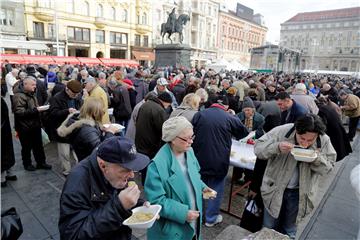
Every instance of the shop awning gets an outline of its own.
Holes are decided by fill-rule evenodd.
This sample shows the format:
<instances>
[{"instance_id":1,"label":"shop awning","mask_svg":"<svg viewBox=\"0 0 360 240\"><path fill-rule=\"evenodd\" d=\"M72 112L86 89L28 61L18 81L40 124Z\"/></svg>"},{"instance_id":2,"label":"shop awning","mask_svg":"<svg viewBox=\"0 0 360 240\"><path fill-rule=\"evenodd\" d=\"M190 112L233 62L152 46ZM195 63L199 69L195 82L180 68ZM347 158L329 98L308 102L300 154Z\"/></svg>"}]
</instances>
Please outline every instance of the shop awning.
<instances>
[{"instance_id":1,"label":"shop awning","mask_svg":"<svg viewBox=\"0 0 360 240\"><path fill-rule=\"evenodd\" d=\"M56 56L52 56L52 57L56 63L61 65L62 64L68 63L71 64L78 64L81 62L75 57L70 57Z\"/></svg>"},{"instance_id":2,"label":"shop awning","mask_svg":"<svg viewBox=\"0 0 360 240\"><path fill-rule=\"evenodd\" d=\"M22 55L26 64L54 64L55 62L52 58L51 56L43 55Z\"/></svg>"},{"instance_id":3,"label":"shop awning","mask_svg":"<svg viewBox=\"0 0 360 240\"><path fill-rule=\"evenodd\" d=\"M151 61L155 61L155 54L152 52L146 52L132 51L132 53L134 56L136 60L142 60Z\"/></svg>"},{"instance_id":4,"label":"shop awning","mask_svg":"<svg viewBox=\"0 0 360 240\"><path fill-rule=\"evenodd\" d=\"M36 41L28 41L16 40L4 39L0 39L1 47L6 48L23 49L38 50L42 50L46 51L49 49L46 45L45 43Z\"/></svg>"},{"instance_id":5,"label":"shop awning","mask_svg":"<svg viewBox=\"0 0 360 240\"><path fill-rule=\"evenodd\" d=\"M4 60L8 60L10 62L8 63L15 64L23 64L25 61L23 57L21 56L23 55L13 54L1 54L0 57L1 57L1 61L2 63L6 61Z\"/></svg>"},{"instance_id":6,"label":"shop awning","mask_svg":"<svg viewBox=\"0 0 360 240\"><path fill-rule=\"evenodd\" d=\"M103 63L97 58L91 58L81 57L77 57L77 58L80 62L80 63L88 65L92 65L101 64Z\"/></svg>"},{"instance_id":7,"label":"shop awning","mask_svg":"<svg viewBox=\"0 0 360 240\"><path fill-rule=\"evenodd\" d=\"M104 65L109 66L119 66L123 67L128 66L137 66L140 64L137 61L125 59L107 58L99 58Z\"/></svg>"}]
</instances>

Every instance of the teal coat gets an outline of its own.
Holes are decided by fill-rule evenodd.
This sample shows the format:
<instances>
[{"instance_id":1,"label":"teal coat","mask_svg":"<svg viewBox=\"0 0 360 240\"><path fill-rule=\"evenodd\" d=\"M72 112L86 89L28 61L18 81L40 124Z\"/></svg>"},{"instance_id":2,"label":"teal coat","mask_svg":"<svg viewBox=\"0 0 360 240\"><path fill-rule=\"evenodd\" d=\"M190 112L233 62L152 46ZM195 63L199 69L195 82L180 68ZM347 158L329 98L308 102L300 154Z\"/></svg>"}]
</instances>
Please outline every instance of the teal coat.
<instances>
[{"instance_id":1,"label":"teal coat","mask_svg":"<svg viewBox=\"0 0 360 240\"><path fill-rule=\"evenodd\" d=\"M196 230L186 221L187 213L191 206L188 189L185 185L185 177L181 171L180 166L171 149L169 144L165 144L156 155L148 167L147 174L144 187L146 198L151 204L158 204L162 206L160 214L160 218L147 232L147 240L173 240L177 239L186 240L191 240ZM188 171L190 179L195 191L196 205L197 209L200 213L198 224L199 231L198 234L200 240L200 231L202 215L202 190L207 187L203 182L199 173L200 167L191 147L186 153Z\"/></svg>"}]
</instances>

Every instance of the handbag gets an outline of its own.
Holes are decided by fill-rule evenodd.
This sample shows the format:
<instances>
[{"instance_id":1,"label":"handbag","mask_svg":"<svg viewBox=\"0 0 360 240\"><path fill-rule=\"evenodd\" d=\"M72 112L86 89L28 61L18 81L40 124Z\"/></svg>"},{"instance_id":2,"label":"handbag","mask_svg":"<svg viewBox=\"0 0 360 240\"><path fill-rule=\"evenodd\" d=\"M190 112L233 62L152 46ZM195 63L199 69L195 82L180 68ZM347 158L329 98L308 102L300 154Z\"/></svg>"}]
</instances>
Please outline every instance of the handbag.
<instances>
[{"instance_id":1,"label":"handbag","mask_svg":"<svg viewBox=\"0 0 360 240\"><path fill-rule=\"evenodd\" d=\"M13 240L18 239L23 232L23 228L22 225L21 220L14 207L10 208L1 212L1 239L4 240Z\"/></svg>"},{"instance_id":2,"label":"handbag","mask_svg":"<svg viewBox=\"0 0 360 240\"><path fill-rule=\"evenodd\" d=\"M252 232L256 232L260 230L262 228L263 222L263 210L257 206L256 202L254 199L250 198L246 201L245 206L245 208L243 212L240 224L240 227Z\"/></svg>"}]
</instances>

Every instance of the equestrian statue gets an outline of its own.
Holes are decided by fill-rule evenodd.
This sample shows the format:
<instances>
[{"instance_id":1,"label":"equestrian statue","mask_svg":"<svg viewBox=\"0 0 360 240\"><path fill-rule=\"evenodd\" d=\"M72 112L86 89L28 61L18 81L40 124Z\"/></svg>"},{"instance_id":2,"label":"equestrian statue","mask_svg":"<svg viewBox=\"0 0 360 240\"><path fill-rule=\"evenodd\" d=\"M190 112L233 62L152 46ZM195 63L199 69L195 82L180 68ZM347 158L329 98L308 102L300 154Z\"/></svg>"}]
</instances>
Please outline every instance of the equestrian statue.
<instances>
[{"instance_id":1,"label":"equestrian statue","mask_svg":"<svg viewBox=\"0 0 360 240\"><path fill-rule=\"evenodd\" d=\"M183 35L182 30L183 32L183 27L190 19L189 15L185 14L182 14L177 17L176 19L175 8L173 8L171 13L169 15L166 23L162 23L161 26L161 30L162 42L164 45L164 37L166 33L168 34L168 38L171 42L171 45L173 42L171 38L170 38L173 33L179 33L179 39L181 44L183 40Z\"/></svg>"}]
</instances>

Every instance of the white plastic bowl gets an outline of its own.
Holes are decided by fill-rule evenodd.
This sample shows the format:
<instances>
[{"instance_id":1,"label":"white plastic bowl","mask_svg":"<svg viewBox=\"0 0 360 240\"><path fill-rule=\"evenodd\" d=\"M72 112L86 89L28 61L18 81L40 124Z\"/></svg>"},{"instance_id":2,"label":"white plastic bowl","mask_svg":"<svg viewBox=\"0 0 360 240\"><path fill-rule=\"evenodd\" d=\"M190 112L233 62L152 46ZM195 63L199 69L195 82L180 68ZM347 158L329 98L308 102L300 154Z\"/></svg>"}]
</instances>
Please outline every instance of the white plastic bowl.
<instances>
[{"instance_id":1,"label":"white plastic bowl","mask_svg":"<svg viewBox=\"0 0 360 240\"><path fill-rule=\"evenodd\" d=\"M128 223L129 219L129 218L124 221L123 224L124 225L128 226L131 228L142 229L146 229L151 228L160 212L162 208L161 205L151 205L150 207L142 206L143 207L138 207L132 210L133 213L139 212L146 213L151 213L154 215L153 218L145 222L135 223Z\"/></svg>"},{"instance_id":2,"label":"white plastic bowl","mask_svg":"<svg viewBox=\"0 0 360 240\"><path fill-rule=\"evenodd\" d=\"M297 161L309 162L313 162L317 157L317 155L315 151L311 149L293 148L291 152L291 153Z\"/></svg>"},{"instance_id":3,"label":"white plastic bowl","mask_svg":"<svg viewBox=\"0 0 360 240\"><path fill-rule=\"evenodd\" d=\"M102 125L106 128L110 128L108 127L113 126L116 128L116 132L119 132L123 130L124 128L125 130L125 127L121 125L116 123L111 123L113 124L106 124Z\"/></svg>"},{"instance_id":4,"label":"white plastic bowl","mask_svg":"<svg viewBox=\"0 0 360 240\"><path fill-rule=\"evenodd\" d=\"M114 109L113 108L109 108L108 110L108 114L110 115L114 115L113 114Z\"/></svg>"},{"instance_id":5,"label":"white plastic bowl","mask_svg":"<svg viewBox=\"0 0 360 240\"><path fill-rule=\"evenodd\" d=\"M50 105L42 105L44 106L39 106L38 109L41 110L48 110L50 107Z\"/></svg>"}]
</instances>

